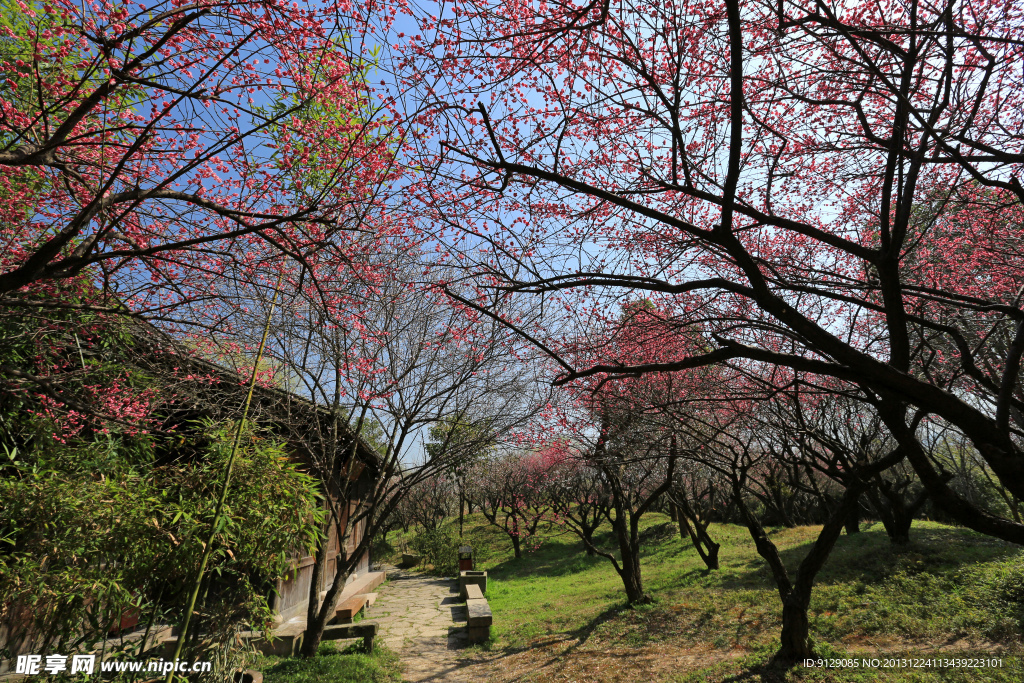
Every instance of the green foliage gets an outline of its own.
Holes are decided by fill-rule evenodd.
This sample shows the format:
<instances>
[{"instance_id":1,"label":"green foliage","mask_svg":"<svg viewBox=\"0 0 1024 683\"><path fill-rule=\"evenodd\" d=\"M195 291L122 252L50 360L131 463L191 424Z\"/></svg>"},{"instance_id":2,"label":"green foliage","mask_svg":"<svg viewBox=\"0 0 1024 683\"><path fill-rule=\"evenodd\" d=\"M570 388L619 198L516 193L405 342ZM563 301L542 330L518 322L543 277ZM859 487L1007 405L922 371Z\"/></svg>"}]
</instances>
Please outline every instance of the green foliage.
<instances>
[{"instance_id":1,"label":"green foliage","mask_svg":"<svg viewBox=\"0 0 1024 683\"><path fill-rule=\"evenodd\" d=\"M360 162L355 152L362 142L372 146L382 122L373 122L374 112L371 103L360 94L379 51L375 49L370 55L371 62L352 56L344 40L335 42L335 51L322 54L316 67L310 69L307 82L286 100L276 100L266 107L254 107L255 114L267 121L274 121L267 128L267 134L274 147L288 146L307 160L301 167L282 167L289 179L289 190L298 196L314 196L336 184L338 176L348 173ZM353 85L342 102L314 96L318 90L334 87L331 79L336 78L339 65L348 72L344 77ZM321 139L311 149L294 130L314 127L332 130L330 137Z\"/></svg>"},{"instance_id":2,"label":"green foliage","mask_svg":"<svg viewBox=\"0 0 1024 683\"><path fill-rule=\"evenodd\" d=\"M398 550L386 536L379 536L373 538L371 543L370 554L375 564L380 563L395 563Z\"/></svg>"},{"instance_id":3,"label":"green foliage","mask_svg":"<svg viewBox=\"0 0 1024 683\"><path fill-rule=\"evenodd\" d=\"M317 656L307 659L266 657L262 666L265 683L401 683L401 667L397 654L380 645L376 645L371 653L363 653L361 643L340 651L331 643L325 643L320 646Z\"/></svg>"},{"instance_id":4,"label":"green foliage","mask_svg":"<svg viewBox=\"0 0 1024 683\"><path fill-rule=\"evenodd\" d=\"M490 436L491 428L489 424L473 424L460 421L456 418L449 418L430 427L428 441L424 446L429 459L434 460L444 458L452 463L454 471L459 472L467 465L485 458L493 448L493 440Z\"/></svg>"},{"instance_id":5,"label":"green foliage","mask_svg":"<svg viewBox=\"0 0 1024 683\"><path fill-rule=\"evenodd\" d=\"M409 542L410 547L423 557L423 564L430 566L430 571L438 575L449 576L457 574L458 559L457 554L461 541L453 531L446 526L435 529L421 532L415 535Z\"/></svg>"},{"instance_id":6,"label":"green foliage","mask_svg":"<svg viewBox=\"0 0 1024 683\"><path fill-rule=\"evenodd\" d=\"M4 546L0 551L0 622L11 628L9 649L30 632L58 651L87 647L103 637L125 613L138 612L143 622L165 619L195 569L213 517L216 485L230 447L230 425L219 425L192 436L211 444L198 462L159 466L153 459L154 437L105 436L91 441L77 440L65 444L38 438L27 453L8 449L0 481L0 537ZM281 445L251 431L246 436L236 467L229 505L219 530L201 611L207 628L224 635L245 620L260 626L271 617L266 598L269 582L287 572L289 553L311 549L321 515L314 481L287 460Z\"/></svg>"}]
</instances>

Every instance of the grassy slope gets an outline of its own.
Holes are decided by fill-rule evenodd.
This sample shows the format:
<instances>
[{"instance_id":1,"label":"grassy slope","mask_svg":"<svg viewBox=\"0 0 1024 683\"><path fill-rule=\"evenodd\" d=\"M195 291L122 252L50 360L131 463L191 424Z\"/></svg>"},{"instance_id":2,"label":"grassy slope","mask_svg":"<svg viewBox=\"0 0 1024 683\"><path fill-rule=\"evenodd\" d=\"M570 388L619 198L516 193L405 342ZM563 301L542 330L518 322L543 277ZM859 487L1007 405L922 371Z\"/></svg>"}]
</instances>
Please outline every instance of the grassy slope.
<instances>
[{"instance_id":1,"label":"grassy slope","mask_svg":"<svg viewBox=\"0 0 1024 683\"><path fill-rule=\"evenodd\" d=\"M467 541L476 548L479 568L488 569L491 582L488 595L495 617L491 648L509 651L535 644L545 637L573 637L585 648L687 648L728 653L720 664L678 680L724 680L742 670L751 675L770 653L780 625L781 606L767 570L742 527L717 525L710 531L721 545L721 571L707 572L692 548L673 535L651 542L642 562L646 589L655 599L654 604L636 609L625 607L620 579L605 558L587 558L575 536L549 531L538 549L515 561L507 537L474 516L467 528ZM928 651L938 647L955 651L954 656L1003 651L1004 670L864 672L816 673L801 670L790 675L802 680L1024 680L1018 653L1024 615L1024 550L963 530L930 523L916 523L909 548L894 550L880 525L867 525L862 533L842 538L818 579L811 607L811 629L821 652L867 656ZM771 536L793 570L817 534L817 528L775 529ZM649 515L645 528L668 521L663 515Z\"/></svg>"}]
</instances>

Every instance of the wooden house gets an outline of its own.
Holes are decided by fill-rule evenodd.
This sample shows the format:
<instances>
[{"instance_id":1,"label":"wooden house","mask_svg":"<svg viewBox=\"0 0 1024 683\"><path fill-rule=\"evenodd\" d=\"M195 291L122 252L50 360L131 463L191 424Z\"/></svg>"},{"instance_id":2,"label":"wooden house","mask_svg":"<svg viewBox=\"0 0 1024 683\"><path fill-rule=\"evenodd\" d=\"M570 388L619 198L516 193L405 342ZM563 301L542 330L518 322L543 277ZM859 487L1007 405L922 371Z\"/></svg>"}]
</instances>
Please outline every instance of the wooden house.
<instances>
[{"instance_id":1,"label":"wooden house","mask_svg":"<svg viewBox=\"0 0 1024 683\"><path fill-rule=\"evenodd\" d=\"M348 422L329 408L280 388L256 384L248 418L287 443L290 457L321 480L325 479L324 462L332 463L334 471L325 476L333 483L326 492L335 508L328 536L329 544L325 570L320 576L318 592L321 597L334 580L339 558L348 559L365 536L365 522L359 519L351 529L348 520L358 517L378 477L382 463L381 456L364 440L353 434ZM151 366L146 370L174 367L176 376L186 375L198 378L176 394L183 397L176 402L174 420L206 418L220 420L236 419L248 387L248 381L232 370L185 352L174 340L153 327L143 326L135 337L150 348L143 356ZM278 581L270 601L279 623L305 618L316 557L308 555L292 559L292 572ZM383 574L372 573L370 552L367 545L347 581L346 585L358 590L365 583L368 590L383 581Z\"/></svg>"}]
</instances>

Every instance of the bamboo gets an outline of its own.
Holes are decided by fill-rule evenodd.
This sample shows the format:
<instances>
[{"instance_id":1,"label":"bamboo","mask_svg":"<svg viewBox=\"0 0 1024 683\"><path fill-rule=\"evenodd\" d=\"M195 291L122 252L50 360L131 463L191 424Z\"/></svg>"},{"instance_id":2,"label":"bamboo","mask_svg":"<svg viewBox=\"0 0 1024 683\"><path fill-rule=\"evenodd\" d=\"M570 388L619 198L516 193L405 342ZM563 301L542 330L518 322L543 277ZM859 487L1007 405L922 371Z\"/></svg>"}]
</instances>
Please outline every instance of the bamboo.
<instances>
[{"instance_id":1,"label":"bamboo","mask_svg":"<svg viewBox=\"0 0 1024 683\"><path fill-rule=\"evenodd\" d=\"M234 463L239 447L255 386L259 364L261 360L269 333L272 317L283 276L283 271L279 276L271 302L250 380L247 394L243 406L242 415L237 427L228 461L225 467L225 472L209 536L204 547L199 568L187 602L186 609L179 632L175 653L171 661L176 663L180 657L188 634L188 630L209 558L211 554L219 522L228 493ZM165 683L173 683L175 673L173 669L166 676Z\"/></svg>"}]
</instances>

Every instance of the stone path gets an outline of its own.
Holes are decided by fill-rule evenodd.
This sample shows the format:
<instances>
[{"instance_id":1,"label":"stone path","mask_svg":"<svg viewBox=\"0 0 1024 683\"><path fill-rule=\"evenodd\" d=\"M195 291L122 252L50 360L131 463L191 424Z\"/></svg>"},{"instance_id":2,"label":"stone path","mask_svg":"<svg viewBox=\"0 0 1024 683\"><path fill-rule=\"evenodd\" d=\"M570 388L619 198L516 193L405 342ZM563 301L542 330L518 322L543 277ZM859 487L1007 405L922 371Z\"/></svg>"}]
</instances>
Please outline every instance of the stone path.
<instances>
[{"instance_id":1,"label":"stone path","mask_svg":"<svg viewBox=\"0 0 1024 683\"><path fill-rule=\"evenodd\" d=\"M378 636L390 648L399 653L404 666L403 677L411 683L432 682L470 683L472 679L461 670L472 662L457 659L456 651L467 644L465 606L460 604L454 580L429 576L420 573L396 569L388 569L389 582L380 588L377 600L366 613L366 617L379 624L380 632Z\"/></svg>"}]
</instances>

